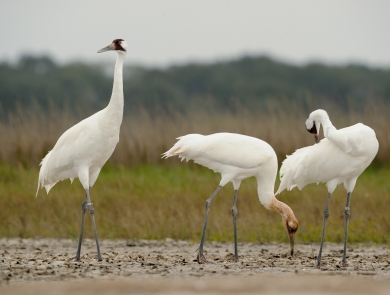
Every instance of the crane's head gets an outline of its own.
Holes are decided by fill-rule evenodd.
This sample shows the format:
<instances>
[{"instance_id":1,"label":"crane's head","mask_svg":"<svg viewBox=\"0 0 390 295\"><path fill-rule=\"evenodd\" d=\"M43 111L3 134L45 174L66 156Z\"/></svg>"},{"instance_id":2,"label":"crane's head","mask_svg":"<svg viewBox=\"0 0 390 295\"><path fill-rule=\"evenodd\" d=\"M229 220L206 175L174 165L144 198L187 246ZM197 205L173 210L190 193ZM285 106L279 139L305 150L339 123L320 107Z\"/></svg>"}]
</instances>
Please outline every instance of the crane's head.
<instances>
[{"instance_id":1,"label":"crane's head","mask_svg":"<svg viewBox=\"0 0 390 295\"><path fill-rule=\"evenodd\" d=\"M294 254L294 250L295 234L297 232L298 228L298 221L291 209L290 208L291 212L286 216L284 216L282 215L283 224L285 228L287 231L290 241L290 250L292 256Z\"/></svg>"},{"instance_id":2,"label":"crane's head","mask_svg":"<svg viewBox=\"0 0 390 295\"><path fill-rule=\"evenodd\" d=\"M274 198L268 206L265 206L270 210L279 213L281 216L283 225L287 232L290 240L290 248L291 254L292 256L294 252L294 248L295 234L298 229L298 221L294 214L293 210L286 204Z\"/></svg>"},{"instance_id":3,"label":"crane's head","mask_svg":"<svg viewBox=\"0 0 390 295\"><path fill-rule=\"evenodd\" d=\"M115 39L111 44L99 50L98 53L107 52L105 51L110 51L127 52L127 44L125 40L121 39Z\"/></svg>"},{"instance_id":4,"label":"crane's head","mask_svg":"<svg viewBox=\"0 0 390 295\"><path fill-rule=\"evenodd\" d=\"M319 133L321 125L322 120L329 117L325 110L318 109L320 110L313 111L306 120L305 124L307 131L314 135L316 144L317 143L319 143Z\"/></svg>"}]
</instances>

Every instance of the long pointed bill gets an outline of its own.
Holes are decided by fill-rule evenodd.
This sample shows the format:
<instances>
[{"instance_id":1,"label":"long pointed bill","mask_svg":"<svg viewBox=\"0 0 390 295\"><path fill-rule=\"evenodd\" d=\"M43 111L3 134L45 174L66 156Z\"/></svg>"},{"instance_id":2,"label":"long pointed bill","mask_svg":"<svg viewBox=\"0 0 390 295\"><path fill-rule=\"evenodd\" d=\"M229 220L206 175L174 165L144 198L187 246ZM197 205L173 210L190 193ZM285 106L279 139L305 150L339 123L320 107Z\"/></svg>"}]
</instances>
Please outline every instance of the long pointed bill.
<instances>
[{"instance_id":1,"label":"long pointed bill","mask_svg":"<svg viewBox=\"0 0 390 295\"><path fill-rule=\"evenodd\" d=\"M314 136L315 138L315 143L318 144L320 142L319 137L319 136L315 134Z\"/></svg>"},{"instance_id":2,"label":"long pointed bill","mask_svg":"<svg viewBox=\"0 0 390 295\"><path fill-rule=\"evenodd\" d=\"M115 49L113 44L111 44L103 48L96 52L99 53L100 53L108 51L113 50Z\"/></svg>"},{"instance_id":3,"label":"long pointed bill","mask_svg":"<svg viewBox=\"0 0 390 295\"><path fill-rule=\"evenodd\" d=\"M291 256L293 256L294 252L294 234L291 234L289 235L290 239L290 248Z\"/></svg>"}]
</instances>

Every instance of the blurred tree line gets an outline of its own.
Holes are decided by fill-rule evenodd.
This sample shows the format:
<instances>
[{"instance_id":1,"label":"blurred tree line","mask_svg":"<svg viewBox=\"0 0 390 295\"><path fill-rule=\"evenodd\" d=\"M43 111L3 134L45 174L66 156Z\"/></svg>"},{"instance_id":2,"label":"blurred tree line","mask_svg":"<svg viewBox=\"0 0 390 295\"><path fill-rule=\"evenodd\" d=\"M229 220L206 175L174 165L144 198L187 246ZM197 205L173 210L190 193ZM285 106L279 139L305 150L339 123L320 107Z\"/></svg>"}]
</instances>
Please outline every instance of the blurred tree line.
<instances>
[{"instance_id":1,"label":"blurred tree line","mask_svg":"<svg viewBox=\"0 0 390 295\"><path fill-rule=\"evenodd\" d=\"M337 66L328 66L320 64L311 64L304 66L293 66L264 57L245 57L238 60L211 64L193 64L182 66L176 66L165 69L150 69L126 66L124 77L125 107L128 109L142 107L151 112L162 111L184 111L194 106L206 108L210 107L234 111L239 105L254 110L271 101L276 103L290 101L295 104L302 104L303 109L309 100L314 99L336 103L340 108L361 108L367 103L377 99L390 102L390 70L374 69L359 65ZM35 104L46 109L52 105L60 108L66 106L93 109L99 109L107 105L112 90L113 69L104 66L79 63L60 65L49 57L22 56L17 64L12 65L6 62L0 63L0 109L6 113L17 108L28 108Z\"/></svg>"}]
</instances>

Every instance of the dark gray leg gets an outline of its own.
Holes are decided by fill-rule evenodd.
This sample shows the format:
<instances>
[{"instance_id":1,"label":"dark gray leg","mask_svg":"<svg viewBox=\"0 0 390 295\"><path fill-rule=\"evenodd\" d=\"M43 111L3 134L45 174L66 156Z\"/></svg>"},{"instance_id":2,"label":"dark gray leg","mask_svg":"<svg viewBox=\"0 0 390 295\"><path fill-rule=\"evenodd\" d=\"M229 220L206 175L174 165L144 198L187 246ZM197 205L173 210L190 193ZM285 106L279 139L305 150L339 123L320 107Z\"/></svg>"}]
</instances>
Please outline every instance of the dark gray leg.
<instances>
[{"instance_id":1,"label":"dark gray leg","mask_svg":"<svg viewBox=\"0 0 390 295\"><path fill-rule=\"evenodd\" d=\"M204 256L203 253L203 247L206 230L207 226L209 210L211 205L211 203L214 198L222 187L223 186L218 186L218 187L214 192L206 201L206 212L204 220L204 224L202 234L201 241L200 245L198 249L198 253L197 257L198 263L206 263L208 262Z\"/></svg>"},{"instance_id":2,"label":"dark gray leg","mask_svg":"<svg viewBox=\"0 0 390 295\"><path fill-rule=\"evenodd\" d=\"M344 248L343 257L341 262L342 266L348 266L346 259L346 255L347 249L346 250L347 245L348 233L348 229L350 213L350 202L351 192L348 192L346 205L345 210L345 231Z\"/></svg>"},{"instance_id":3,"label":"dark gray leg","mask_svg":"<svg viewBox=\"0 0 390 295\"><path fill-rule=\"evenodd\" d=\"M91 217L93 229L94 229L95 241L96 241L98 257L98 261L102 261L98 239L97 231L96 226L94 215L95 212L93 207L93 203L91 203L90 195L88 189L87 194L87 202L86 207L89 211Z\"/></svg>"},{"instance_id":4,"label":"dark gray leg","mask_svg":"<svg viewBox=\"0 0 390 295\"><path fill-rule=\"evenodd\" d=\"M320 248L317 261L317 267L320 267L321 265L321 260L323 245L324 241L324 237L325 233L327 220L329 216L329 213L328 208L331 195L329 192L326 204L324 210L323 228L322 229L321 241Z\"/></svg>"},{"instance_id":5,"label":"dark gray leg","mask_svg":"<svg viewBox=\"0 0 390 295\"><path fill-rule=\"evenodd\" d=\"M235 190L234 193L234 197L232 209L233 222L234 228L234 244L235 248L234 261L237 262L238 262L238 255L237 238L237 232L236 227L237 215L238 211L236 206L238 190Z\"/></svg>"},{"instance_id":6,"label":"dark gray leg","mask_svg":"<svg viewBox=\"0 0 390 295\"><path fill-rule=\"evenodd\" d=\"M77 253L75 259L78 261L80 261L81 246L83 237L84 225L85 216L87 201L87 195L86 195L81 207L82 207L82 213L81 226L79 239L78 244Z\"/></svg>"}]
</instances>

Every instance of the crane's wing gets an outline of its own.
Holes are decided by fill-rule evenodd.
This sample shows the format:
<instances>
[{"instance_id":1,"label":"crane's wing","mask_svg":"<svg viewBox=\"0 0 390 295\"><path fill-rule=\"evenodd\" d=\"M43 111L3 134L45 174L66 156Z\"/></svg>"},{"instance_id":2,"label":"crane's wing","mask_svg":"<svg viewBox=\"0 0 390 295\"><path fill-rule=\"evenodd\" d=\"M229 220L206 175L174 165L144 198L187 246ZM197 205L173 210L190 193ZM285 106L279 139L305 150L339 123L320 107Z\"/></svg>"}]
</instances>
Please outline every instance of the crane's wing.
<instances>
[{"instance_id":1,"label":"crane's wing","mask_svg":"<svg viewBox=\"0 0 390 295\"><path fill-rule=\"evenodd\" d=\"M359 122L358 124L337 130L338 129L331 129L328 133L327 138L346 153L351 155L358 156L365 152L365 143L368 138L375 137L375 132L369 127Z\"/></svg>"},{"instance_id":2,"label":"crane's wing","mask_svg":"<svg viewBox=\"0 0 390 295\"><path fill-rule=\"evenodd\" d=\"M258 167L260 165L268 158L270 154L275 154L272 148L265 142L259 139L239 134L225 133L219 133L210 135L191 134L177 138L180 140L169 150L163 154L163 157L168 157L177 155L183 160L191 160L202 165L214 169L209 165L212 163L217 163L247 169Z\"/></svg>"},{"instance_id":3,"label":"crane's wing","mask_svg":"<svg viewBox=\"0 0 390 295\"><path fill-rule=\"evenodd\" d=\"M334 179L344 179L350 175L359 174L366 168L367 157L355 157L345 152L335 144L325 137L320 143L299 149L284 160L280 170L281 183L276 194L280 193L285 189L290 190L297 186L300 190L308 184L312 183L327 182Z\"/></svg>"},{"instance_id":4,"label":"crane's wing","mask_svg":"<svg viewBox=\"0 0 390 295\"><path fill-rule=\"evenodd\" d=\"M42 160L40 164L41 168L39 174L37 193L40 187L45 187L47 192L59 181L69 178L72 180L77 176L72 169L76 157L88 156L81 154L83 150L85 154L91 149L87 148L95 143L93 139L93 132L91 132L91 126L93 129L93 124L96 124L94 120L89 119L91 116L70 128L61 135L54 147ZM86 131L90 129L90 133Z\"/></svg>"}]
</instances>

